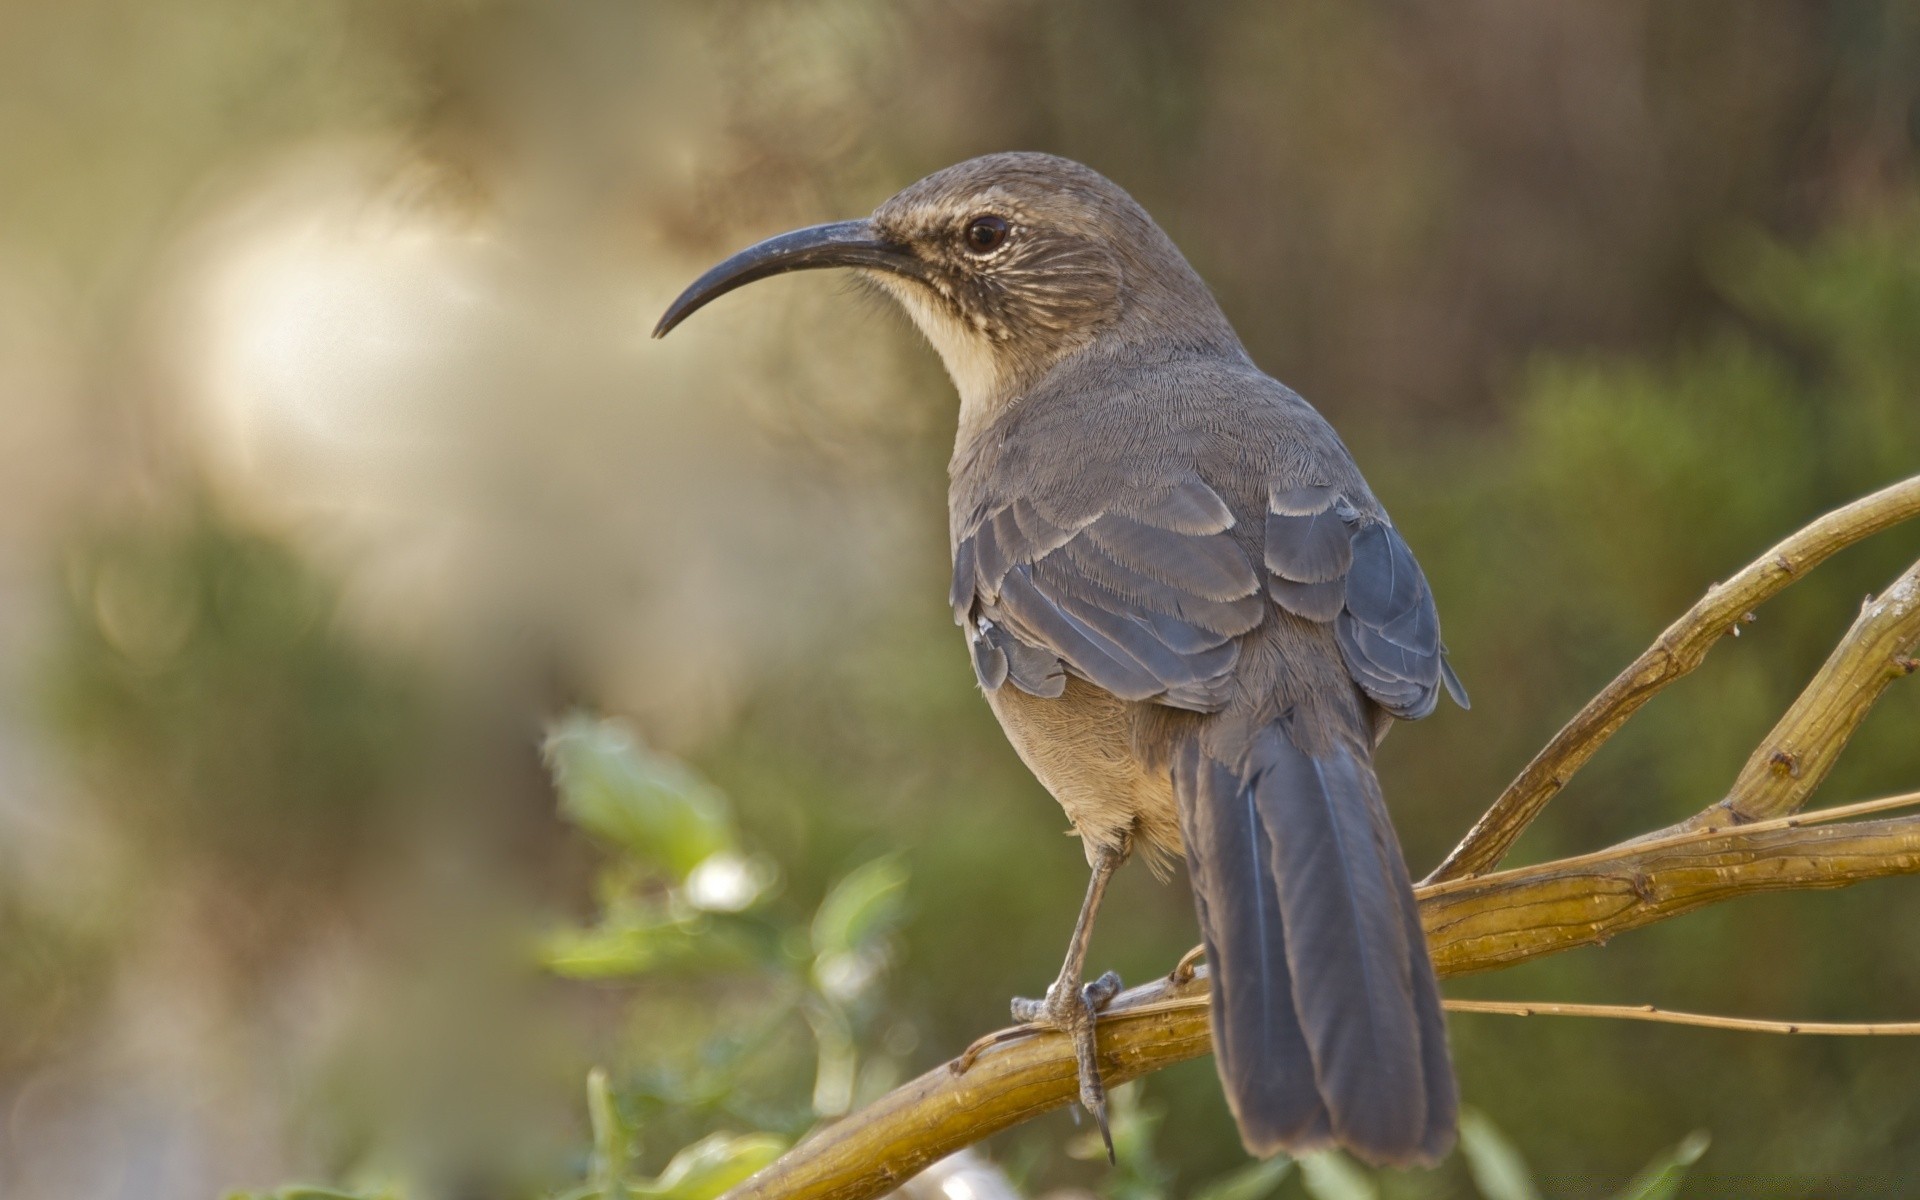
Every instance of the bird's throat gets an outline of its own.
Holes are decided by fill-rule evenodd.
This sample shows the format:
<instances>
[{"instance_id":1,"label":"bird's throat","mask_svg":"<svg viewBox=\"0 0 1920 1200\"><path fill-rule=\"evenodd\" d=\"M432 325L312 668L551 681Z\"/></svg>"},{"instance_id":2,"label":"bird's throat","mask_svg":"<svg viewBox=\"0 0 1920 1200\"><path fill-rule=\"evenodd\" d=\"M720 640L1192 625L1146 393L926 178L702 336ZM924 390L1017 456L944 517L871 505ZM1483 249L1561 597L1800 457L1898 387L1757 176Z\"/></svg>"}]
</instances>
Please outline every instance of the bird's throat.
<instances>
[{"instance_id":1,"label":"bird's throat","mask_svg":"<svg viewBox=\"0 0 1920 1200\"><path fill-rule=\"evenodd\" d=\"M959 395L958 442L964 446L987 427L1013 396L1014 374L988 335L954 313L953 309L919 283L874 273L874 277L898 302L941 359Z\"/></svg>"}]
</instances>

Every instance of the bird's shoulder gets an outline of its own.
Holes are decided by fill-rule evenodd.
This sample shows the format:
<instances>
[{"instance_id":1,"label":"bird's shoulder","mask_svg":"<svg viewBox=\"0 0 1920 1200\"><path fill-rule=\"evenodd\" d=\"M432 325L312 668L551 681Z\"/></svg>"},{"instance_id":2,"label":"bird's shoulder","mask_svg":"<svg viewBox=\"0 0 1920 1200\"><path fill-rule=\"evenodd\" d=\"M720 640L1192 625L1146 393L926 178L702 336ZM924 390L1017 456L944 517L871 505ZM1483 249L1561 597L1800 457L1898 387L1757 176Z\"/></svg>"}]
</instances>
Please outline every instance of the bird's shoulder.
<instances>
[{"instance_id":1,"label":"bird's shoulder","mask_svg":"<svg viewBox=\"0 0 1920 1200\"><path fill-rule=\"evenodd\" d=\"M1242 522L1257 522L1272 488L1314 484L1336 487L1366 514L1380 509L1347 448L1325 418L1298 394L1243 359L1208 357L1139 362L1101 360L1067 363L1006 405L993 421L954 453L951 495L956 538L998 509L1023 499L1070 523L1091 520L1117 507L1138 506L1196 477Z\"/></svg>"},{"instance_id":2,"label":"bird's shoulder","mask_svg":"<svg viewBox=\"0 0 1920 1200\"><path fill-rule=\"evenodd\" d=\"M1402 717L1424 715L1442 684L1465 701L1445 662L1433 597L1408 547L1387 519L1336 433L1304 399L1247 364L1205 363L1158 370L1087 370L1048 381L1008 408L954 465L954 615L969 631L982 684L992 690L1008 680L1033 695L1056 695L1069 672L1119 695L1208 712L1225 702L1242 637L1282 612L1305 635L1335 644L1355 683L1382 707Z\"/></svg>"}]
</instances>

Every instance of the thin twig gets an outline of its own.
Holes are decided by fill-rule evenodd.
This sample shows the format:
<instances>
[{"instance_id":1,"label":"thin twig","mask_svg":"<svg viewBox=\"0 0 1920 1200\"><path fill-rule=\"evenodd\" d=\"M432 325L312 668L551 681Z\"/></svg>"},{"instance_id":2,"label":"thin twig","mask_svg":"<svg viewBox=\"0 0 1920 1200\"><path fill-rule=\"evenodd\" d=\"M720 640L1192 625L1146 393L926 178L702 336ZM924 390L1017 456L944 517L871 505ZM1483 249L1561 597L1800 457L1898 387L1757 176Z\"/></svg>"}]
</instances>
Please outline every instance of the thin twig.
<instances>
[{"instance_id":1,"label":"thin twig","mask_svg":"<svg viewBox=\"0 0 1920 1200\"><path fill-rule=\"evenodd\" d=\"M1426 881L1433 883L1480 874L1492 870L1547 803L1633 713L1666 686L1697 668L1710 650L1761 604L1839 550L1920 513L1920 475L1895 484L1831 512L1786 539L1720 585L1713 588L1585 706L1544 746Z\"/></svg>"},{"instance_id":2,"label":"thin twig","mask_svg":"<svg viewBox=\"0 0 1920 1200\"><path fill-rule=\"evenodd\" d=\"M1530 1017L1538 1015L1622 1019L1748 1032L1842 1036L1920 1036L1920 1021L1881 1023L1851 1022L1796 1022L1734 1017L1661 1009L1651 1005L1636 1006L1575 1003L1518 1002L1447 999L1443 1007L1452 1012Z\"/></svg>"}]
</instances>

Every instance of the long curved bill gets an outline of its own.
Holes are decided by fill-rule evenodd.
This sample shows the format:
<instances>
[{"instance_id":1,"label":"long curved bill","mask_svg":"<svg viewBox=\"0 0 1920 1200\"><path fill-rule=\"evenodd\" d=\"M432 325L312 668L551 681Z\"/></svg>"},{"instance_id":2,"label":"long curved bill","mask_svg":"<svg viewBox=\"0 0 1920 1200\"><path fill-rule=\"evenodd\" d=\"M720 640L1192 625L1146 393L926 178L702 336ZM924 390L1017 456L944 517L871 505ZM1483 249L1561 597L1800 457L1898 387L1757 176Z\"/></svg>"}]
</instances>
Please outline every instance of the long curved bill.
<instances>
[{"instance_id":1,"label":"long curved bill","mask_svg":"<svg viewBox=\"0 0 1920 1200\"><path fill-rule=\"evenodd\" d=\"M923 272L918 259L905 247L880 239L869 220L862 219L812 226L766 239L728 258L697 279L668 308L651 333L656 338L664 336L688 316L717 297L751 282L790 271L839 267L867 268L916 277Z\"/></svg>"}]
</instances>

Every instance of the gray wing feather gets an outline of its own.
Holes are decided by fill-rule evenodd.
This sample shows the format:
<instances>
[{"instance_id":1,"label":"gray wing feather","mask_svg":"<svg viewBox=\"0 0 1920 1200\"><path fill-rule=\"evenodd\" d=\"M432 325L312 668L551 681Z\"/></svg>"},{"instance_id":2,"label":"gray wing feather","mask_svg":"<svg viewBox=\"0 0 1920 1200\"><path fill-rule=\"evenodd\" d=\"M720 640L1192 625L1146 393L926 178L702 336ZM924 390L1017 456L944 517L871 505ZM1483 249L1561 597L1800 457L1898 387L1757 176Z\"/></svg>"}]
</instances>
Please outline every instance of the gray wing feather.
<instances>
[{"instance_id":1,"label":"gray wing feather","mask_svg":"<svg viewBox=\"0 0 1920 1200\"><path fill-rule=\"evenodd\" d=\"M1222 640L1248 632L1260 623L1266 610L1254 593L1226 601L1212 601L1127 568L1088 539L1075 539L1062 547L1060 553L1075 572L1117 594L1122 595L1145 610L1173 617L1194 628L1218 634Z\"/></svg>"},{"instance_id":2,"label":"gray wing feather","mask_svg":"<svg viewBox=\"0 0 1920 1200\"><path fill-rule=\"evenodd\" d=\"M1034 586L1029 566L1023 565L1010 571L1001 582L998 615L990 620L995 627L1005 625L1021 640L1047 650L1080 674L1124 699L1146 699L1165 689L1163 683L1120 644L1070 614Z\"/></svg>"},{"instance_id":3,"label":"gray wing feather","mask_svg":"<svg viewBox=\"0 0 1920 1200\"><path fill-rule=\"evenodd\" d=\"M1283 608L1307 619L1322 623L1333 621L1345 607L1345 580L1337 579L1316 583L1302 583L1274 574L1269 577L1268 588L1271 598Z\"/></svg>"},{"instance_id":4,"label":"gray wing feather","mask_svg":"<svg viewBox=\"0 0 1920 1200\"><path fill-rule=\"evenodd\" d=\"M1091 524L1086 531L1092 542L1120 564L1161 583L1178 587L1182 592L1214 601L1229 601L1258 591L1259 583L1244 552L1232 538L1224 534L1197 536L1178 533L1109 513Z\"/></svg>"},{"instance_id":5,"label":"gray wing feather","mask_svg":"<svg viewBox=\"0 0 1920 1200\"><path fill-rule=\"evenodd\" d=\"M1333 627L1342 658L1355 683L1388 713L1411 720L1431 712L1443 687L1465 708L1467 695L1447 661L1431 590L1404 539L1384 520L1366 518L1337 490L1319 485L1272 491L1263 538L1264 583L1229 530L1234 520L1223 499L1195 475L1113 510L1076 518L1020 498L979 516L957 547L951 602L973 639L976 674L989 691L1011 682L1031 695L1058 696L1070 672L1129 700L1152 700L1205 713L1224 704L1238 653L1236 640L1265 618L1265 596L1288 612Z\"/></svg>"},{"instance_id":6,"label":"gray wing feather","mask_svg":"<svg viewBox=\"0 0 1920 1200\"><path fill-rule=\"evenodd\" d=\"M984 688L994 691L1010 677L1019 689L1036 696L1054 699L1063 693L1065 681L1065 672L1059 659L1051 654L1027 644L998 626L983 622L970 639L976 673Z\"/></svg>"},{"instance_id":7,"label":"gray wing feather","mask_svg":"<svg viewBox=\"0 0 1920 1200\"><path fill-rule=\"evenodd\" d=\"M1218 494L1196 476L1187 476L1178 480L1164 493L1151 495L1143 501L1117 505L1115 511L1153 526L1176 533L1206 535L1221 533L1233 527L1235 520L1230 510Z\"/></svg>"},{"instance_id":8,"label":"gray wing feather","mask_svg":"<svg viewBox=\"0 0 1920 1200\"><path fill-rule=\"evenodd\" d=\"M977 676L988 691L1008 682L1035 695L1058 695L1068 671L1129 700L1150 700L1198 711L1215 711L1224 703L1239 649L1234 639L1258 625L1264 614L1260 580L1245 553L1227 533L1234 521L1223 499L1196 476L1186 476L1124 508L1076 520L1019 499L981 516L956 548L952 598L957 618L970 629Z\"/></svg>"},{"instance_id":9,"label":"gray wing feather","mask_svg":"<svg viewBox=\"0 0 1920 1200\"><path fill-rule=\"evenodd\" d=\"M1432 712L1443 684L1465 706L1464 690L1445 666L1437 613L1431 591L1409 547L1392 526L1382 523L1362 526L1353 536L1353 564L1347 575L1345 611L1337 618L1338 641L1351 673L1379 704L1395 715L1412 720Z\"/></svg>"},{"instance_id":10,"label":"gray wing feather","mask_svg":"<svg viewBox=\"0 0 1920 1200\"><path fill-rule=\"evenodd\" d=\"M1320 583L1335 581L1346 575L1353 562L1352 524L1357 515L1351 505L1328 487L1308 487L1277 491L1271 494L1265 536L1265 563L1276 577L1302 583Z\"/></svg>"},{"instance_id":11,"label":"gray wing feather","mask_svg":"<svg viewBox=\"0 0 1920 1200\"><path fill-rule=\"evenodd\" d=\"M1270 498L1264 543L1269 595L1285 609L1307 619L1335 625L1336 638L1350 675L1369 697L1395 716L1411 719L1427 715L1435 705L1442 686L1465 708L1467 694L1447 662L1432 593L1410 549L1390 523L1363 517L1352 504L1330 487L1275 489Z\"/></svg>"},{"instance_id":12,"label":"gray wing feather","mask_svg":"<svg viewBox=\"0 0 1920 1200\"><path fill-rule=\"evenodd\" d=\"M974 599L977 570L978 537L970 537L961 541L956 548L954 565L949 596L949 602L958 623L965 624Z\"/></svg>"}]
</instances>

